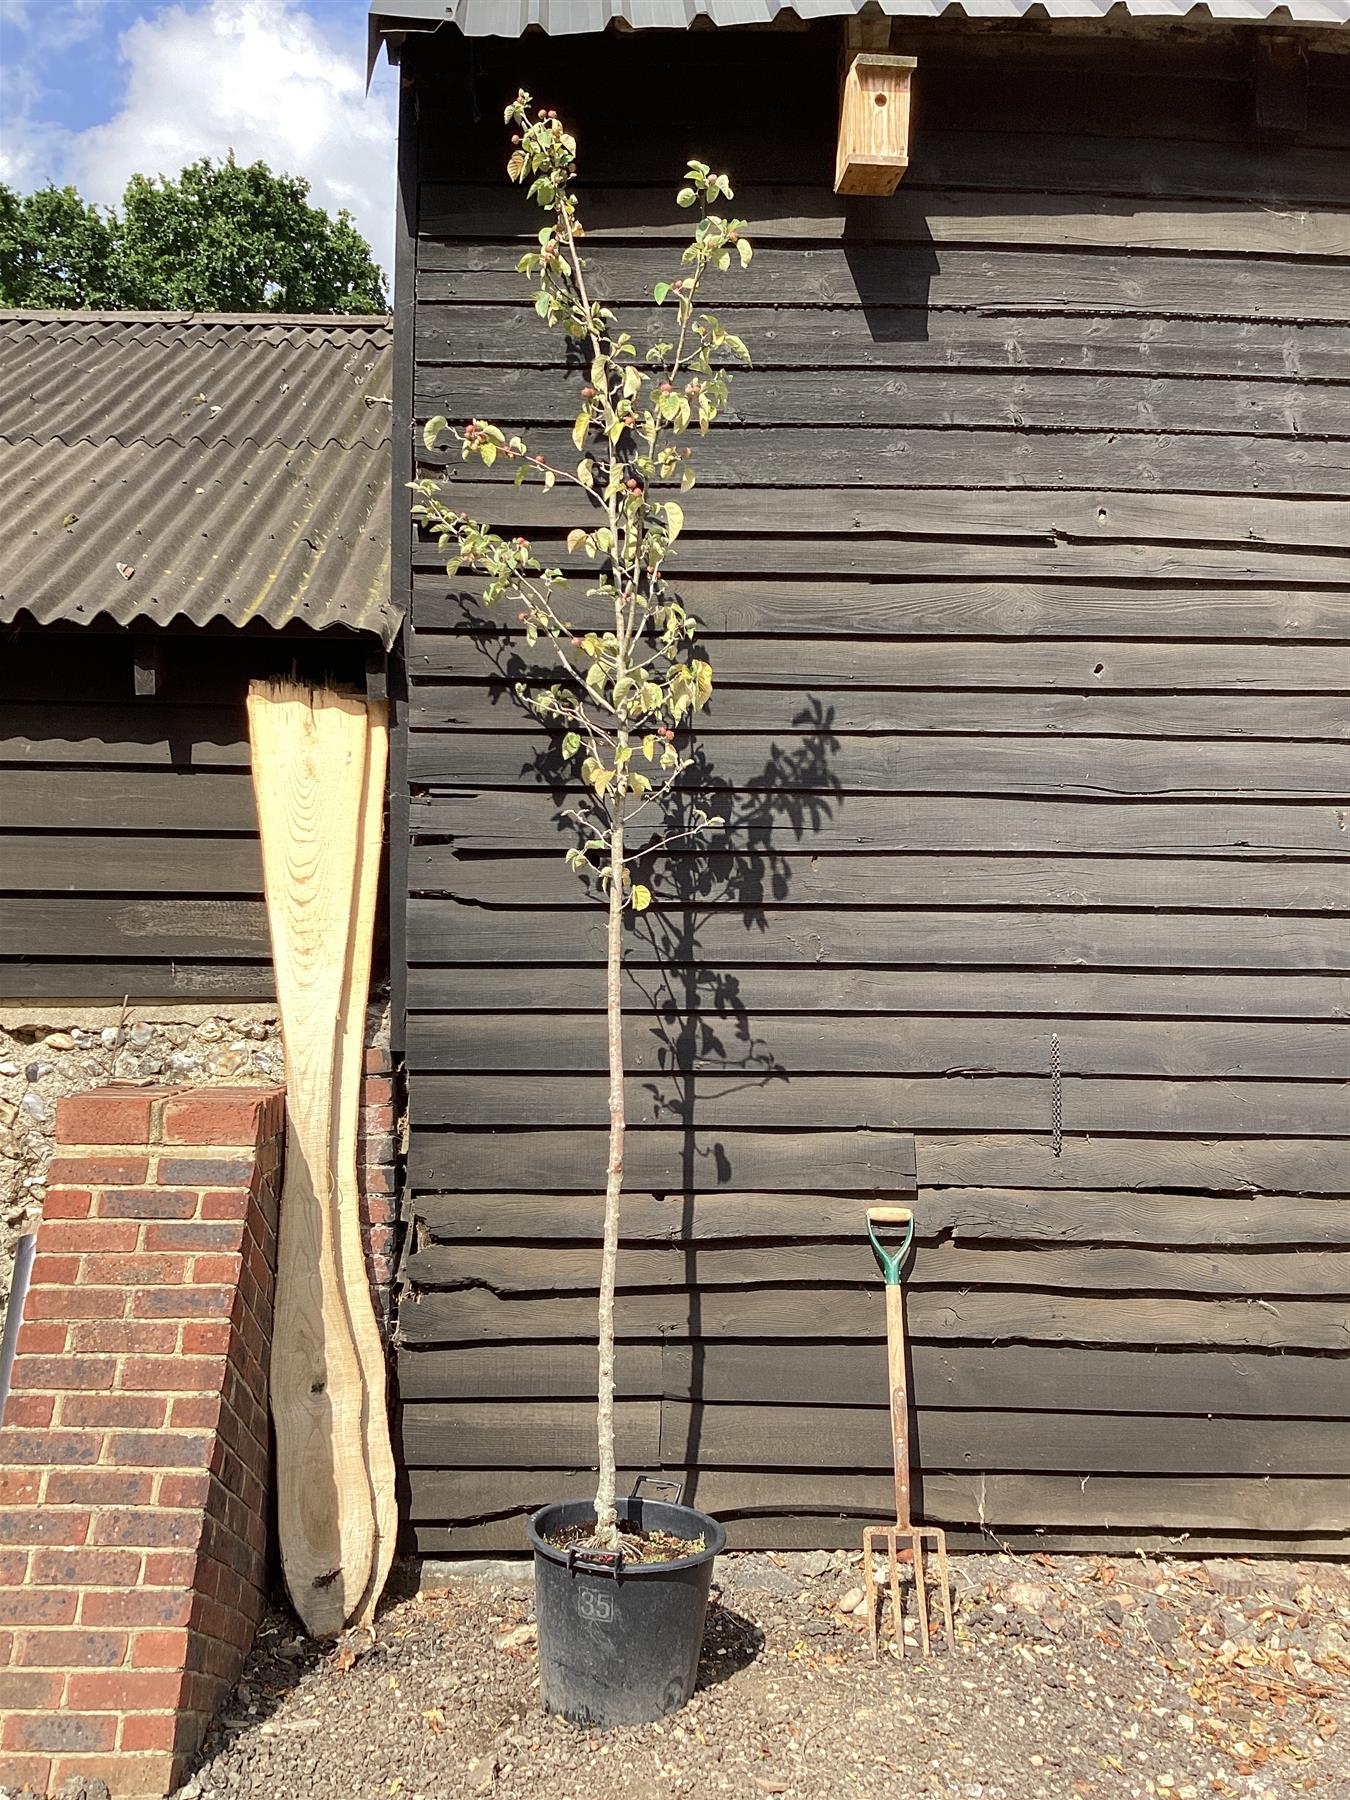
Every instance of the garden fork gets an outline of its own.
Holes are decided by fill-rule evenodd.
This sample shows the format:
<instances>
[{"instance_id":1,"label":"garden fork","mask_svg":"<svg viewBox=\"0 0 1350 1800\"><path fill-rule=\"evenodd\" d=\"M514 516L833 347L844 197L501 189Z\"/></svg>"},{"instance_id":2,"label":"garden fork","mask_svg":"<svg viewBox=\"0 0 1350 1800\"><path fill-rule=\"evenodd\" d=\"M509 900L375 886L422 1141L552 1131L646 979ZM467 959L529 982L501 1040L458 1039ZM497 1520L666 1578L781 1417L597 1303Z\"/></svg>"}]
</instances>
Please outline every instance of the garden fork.
<instances>
[{"instance_id":1,"label":"garden fork","mask_svg":"<svg viewBox=\"0 0 1350 1800\"><path fill-rule=\"evenodd\" d=\"M903 1659L905 1647L898 1562L906 1552L912 1557L917 1603L921 1653L926 1656L932 1650L922 1545L928 1540L936 1557L943 1617L950 1647L955 1647L945 1536L941 1529L914 1523L911 1513L909 1462L909 1436L904 1303L900 1267L910 1248L914 1230L913 1214L908 1208L876 1207L866 1213L868 1235L885 1282L889 1387L893 1451L896 1518L894 1525L867 1527L863 1534L863 1559L872 1660L878 1661L878 1600L873 1564L879 1541L886 1545L893 1630L898 1653ZM897 1250L887 1251L876 1233L883 1226L904 1226L903 1237Z\"/></svg>"}]
</instances>

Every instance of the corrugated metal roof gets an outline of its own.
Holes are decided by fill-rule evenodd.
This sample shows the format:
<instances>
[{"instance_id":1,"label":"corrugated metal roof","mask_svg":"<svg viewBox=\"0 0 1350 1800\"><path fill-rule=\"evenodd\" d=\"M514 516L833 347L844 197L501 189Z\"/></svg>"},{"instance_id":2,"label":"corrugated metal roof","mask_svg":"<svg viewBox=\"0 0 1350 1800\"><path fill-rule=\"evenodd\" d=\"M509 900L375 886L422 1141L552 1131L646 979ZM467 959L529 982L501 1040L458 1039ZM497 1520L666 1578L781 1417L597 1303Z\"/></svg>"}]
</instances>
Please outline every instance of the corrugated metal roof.
<instances>
[{"instance_id":1,"label":"corrugated metal roof","mask_svg":"<svg viewBox=\"0 0 1350 1800\"><path fill-rule=\"evenodd\" d=\"M1182 18L1195 15L1230 21L1264 21L1278 13L1288 22L1327 25L1350 23L1350 0L1211 0L1199 6L1192 0L795 0L787 7L778 0L374 0L370 8L372 54L384 32L425 31L449 21L469 36L517 36L532 26L554 35L601 31L618 20L635 29L680 29L701 18L719 26L765 24L785 12L807 20L860 13L871 2L885 15L933 18L949 12L975 18L1014 19L1035 11L1051 18L1105 18L1118 3L1122 13L1142 17Z\"/></svg>"},{"instance_id":2,"label":"corrugated metal roof","mask_svg":"<svg viewBox=\"0 0 1350 1800\"><path fill-rule=\"evenodd\" d=\"M375 633L388 644L398 627L389 598L389 535L391 332L386 318L0 312L0 490L6 497L7 523L0 540L0 622L26 611L42 622L215 620L342 625Z\"/></svg>"}]
</instances>

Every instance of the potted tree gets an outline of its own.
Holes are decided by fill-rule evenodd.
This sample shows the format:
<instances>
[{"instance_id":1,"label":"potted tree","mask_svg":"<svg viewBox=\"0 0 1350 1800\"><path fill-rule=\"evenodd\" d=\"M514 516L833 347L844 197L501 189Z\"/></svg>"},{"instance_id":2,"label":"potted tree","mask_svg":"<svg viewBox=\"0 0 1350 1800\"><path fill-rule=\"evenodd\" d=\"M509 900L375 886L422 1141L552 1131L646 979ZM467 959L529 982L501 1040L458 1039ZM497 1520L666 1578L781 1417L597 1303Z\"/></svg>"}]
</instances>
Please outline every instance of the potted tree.
<instances>
[{"instance_id":1,"label":"potted tree","mask_svg":"<svg viewBox=\"0 0 1350 1800\"><path fill-rule=\"evenodd\" d=\"M453 428L444 416L428 420L424 436L429 452L449 439L466 462L512 466L515 480L574 487L590 521L569 531L568 551L595 564L584 620L566 616L563 569L547 564L524 537L507 538L455 508L449 488L433 477L416 480L413 514L446 552L448 573L484 576L483 603L509 602L527 643L550 649L560 678L548 685L516 689L521 700L554 735L579 795L562 810L577 832L566 860L600 895L608 909L606 992L609 1133L598 1313L597 1487L594 1499L546 1506L532 1517L542 1698L548 1709L596 1724L643 1723L686 1702L695 1680L713 1561L726 1536L713 1518L674 1501L615 1495L615 1296L625 1144L623 973L626 923L653 902L645 871L655 857L722 827L676 786L690 765L681 736L712 694L713 668L695 649L696 624L666 583L665 566L685 523L678 493L695 485L688 434L707 431L726 401L733 362L750 363L745 344L699 307L704 278L752 259L742 222L714 210L733 195L727 178L692 160L676 203L699 214L673 279L655 284L654 302L671 308L670 338L640 349L590 288L575 194L576 144L557 117L521 91L504 114L515 131L508 172L551 218L520 262L541 319L576 343L589 367L572 433L577 462L532 453L525 440L481 419Z\"/></svg>"}]
</instances>

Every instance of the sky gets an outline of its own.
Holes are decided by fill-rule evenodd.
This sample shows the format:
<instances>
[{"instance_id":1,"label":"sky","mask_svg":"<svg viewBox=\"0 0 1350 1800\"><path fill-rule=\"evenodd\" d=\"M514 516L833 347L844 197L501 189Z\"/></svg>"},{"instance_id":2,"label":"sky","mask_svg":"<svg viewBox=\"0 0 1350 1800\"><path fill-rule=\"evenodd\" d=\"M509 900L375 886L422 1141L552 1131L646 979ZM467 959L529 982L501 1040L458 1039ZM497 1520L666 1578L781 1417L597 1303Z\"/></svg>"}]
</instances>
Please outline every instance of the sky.
<instances>
[{"instance_id":1,"label":"sky","mask_svg":"<svg viewBox=\"0 0 1350 1800\"><path fill-rule=\"evenodd\" d=\"M365 92L366 0L0 0L0 180L23 193L44 185L73 183L88 200L115 205L132 173L172 175L203 155L265 161L274 169L308 179L313 202L333 211L347 207L388 275L392 254L396 80L382 58L368 97Z\"/></svg>"}]
</instances>

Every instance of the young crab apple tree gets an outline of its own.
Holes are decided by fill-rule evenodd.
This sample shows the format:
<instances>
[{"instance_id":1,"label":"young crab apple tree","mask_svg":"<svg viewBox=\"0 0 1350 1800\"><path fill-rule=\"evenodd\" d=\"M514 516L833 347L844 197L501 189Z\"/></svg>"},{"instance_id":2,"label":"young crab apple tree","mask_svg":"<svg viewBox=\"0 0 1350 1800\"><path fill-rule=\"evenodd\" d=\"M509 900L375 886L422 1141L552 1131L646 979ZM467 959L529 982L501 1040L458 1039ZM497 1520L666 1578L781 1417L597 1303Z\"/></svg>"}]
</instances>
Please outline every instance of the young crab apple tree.
<instances>
[{"instance_id":1,"label":"young crab apple tree","mask_svg":"<svg viewBox=\"0 0 1350 1800\"><path fill-rule=\"evenodd\" d=\"M562 810L579 835L565 859L582 878L595 881L608 906L606 980L609 1086L609 1138L599 1303L598 1462L594 1546L610 1550L620 1542L615 1501L614 1303L625 1143L624 1046L622 987L625 912L640 913L651 904L652 888L637 877L657 854L723 825L698 808L676 813L675 788L691 761L681 750L681 731L710 698L714 671L693 649L697 625L665 583L665 565L683 528L685 514L673 494L695 485L688 434L707 431L726 401L733 362L750 363L745 344L699 305L706 277L752 259L742 222L711 210L733 194L726 177L693 160L675 200L700 214L676 275L653 289L656 304L671 307L670 336L642 351L592 292L579 244L584 233L574 192L576 143L551 109L538 109L523 90L504 114L516 130L507 171L551 217L517 267L530 281L539 318L579 345L590 366L571 436L577 463L532 453L525 440L481 419L457 429L438 416L424 428L428 451L450 438L465 461L513 465L515 481L576 487L591 521L567 534L568 551L595 563L584 624L568 618L563 570L542 561L525 537L506 538L454 508L450 489L431 477L416 481L413 515L445 551L450 575L466 570L486 578L484 604L508 603L529 645L545 644L555 657L560 679L545 688L517 686L519 698L561 741L561 756L575 768L578 799Z\"/></svg>"}]
</instances>

